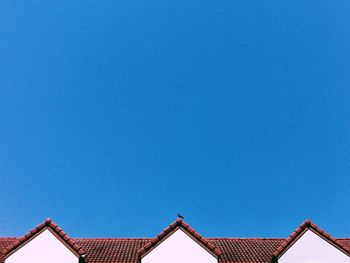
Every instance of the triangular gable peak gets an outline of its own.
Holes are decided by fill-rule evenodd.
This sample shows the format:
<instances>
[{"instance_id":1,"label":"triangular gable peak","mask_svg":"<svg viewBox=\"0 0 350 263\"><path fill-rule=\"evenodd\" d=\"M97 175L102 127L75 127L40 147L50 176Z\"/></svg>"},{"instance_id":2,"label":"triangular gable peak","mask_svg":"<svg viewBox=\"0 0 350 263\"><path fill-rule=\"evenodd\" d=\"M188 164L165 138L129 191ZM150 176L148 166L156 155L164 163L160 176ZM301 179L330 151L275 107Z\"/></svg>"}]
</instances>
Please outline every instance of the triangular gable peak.
<instances>
[{"instance_id":1,"label":"triangular gable peak","mask_svg":"<svg viewBox=\"0 0 350 263\"><path fill-rule=\"evenodd\" d=\"M283 254L297 242L305 233L305 232L309 230L341 251L345 254L349 256L350 256L350 248L342 243L342 242L334 238L309 220L307 220L297 228L277 249L273 254L273 257L271 261L273 263L277 262L279 258L281 258Z\"/></svg>"},{"instance_id":2,"label":"triangular gable peak","mask_svg":"<svg viewBox=\"0 0 350 263\"><path fill-rule=\"evenodd\" d=\"M45 221L34 228L22 237L18 239L13 243L7 247L2 251L4 258L8 257L42 233L46 230L48 230L57 238L74 254L82 261L85 255L85 251L72 239L60 228L50 219L46 219Z\"/></svg>"},{"instance_id":3,"label":"triangular gable peak","mask_svg":"<svg viewBox=\"0 0 350 263\"><path fill-rule=\"evenodd\" d=\"M176 221L171 224L159 234L144 246L138 251L140 258L142 258L148 254L162 242L170 236L175 232L180 229L186 233L186 234L200 245L212 255L217 258L223 253L206 239L204 238L186 223L180 218L177 218Z\"/></svg>"}]
</instances>

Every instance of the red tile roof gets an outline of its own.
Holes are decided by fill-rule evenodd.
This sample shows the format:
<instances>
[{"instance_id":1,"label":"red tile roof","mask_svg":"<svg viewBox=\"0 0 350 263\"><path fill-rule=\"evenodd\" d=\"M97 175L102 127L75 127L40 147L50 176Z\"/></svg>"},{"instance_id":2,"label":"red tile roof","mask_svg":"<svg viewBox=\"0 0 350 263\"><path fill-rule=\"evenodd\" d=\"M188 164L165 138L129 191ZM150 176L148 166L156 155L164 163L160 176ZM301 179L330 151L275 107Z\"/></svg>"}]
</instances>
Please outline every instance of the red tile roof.
<instances>
[{"instance_id":1,"label":"red tile roof","mask_svg":"<svg viewBox=\"0 0 350 263\"><path fill-rule=\"evenodd\" d=\"M223 252L218 262L225 263L267 263L271 261L273 251L282 243L284 239L272 238L218 238L214 239L208 239L213 243Z\"/></svg>"},{"instance_id":2,"label":"red tile roof","mask_svg":"<svg viewBox=\"0 0 350 263\"><path fill-rule=\"evenodd\" d=\"M274 258L278 258L282 256L303 234L308 230L312 231L316 234L342 251L346 254L350 256L350 248L343 242L345 241L338 240L334 238L327 233L309 220L306 220L279 246L273 254Z\"/></svg>"},{"instance_id":3,"label":"red tile roof","mask_svg":"<svg viewBox=\"0 0 350 263\"><path fill-rule=\"evenodd\" d=\"M208 238L208 241L218 247L222 253L219 259L219 263L270 263L272 257L274 252L286 239L274 238ZM152 239L140 238L81 238L73 240L86 251L86 263L139 263L138 258L138 251L147 243ZM17 238L0 238L0 248L5 247L12 243L16 242ZM350 239L346 238L336 239L344 244L350 244ZM0 253L0 263L4 262Z\"/></svg>"},{"instance_id":4,"label":"red tile roof","mask_svg":"<svg viewBox=\"0 0 350 263\"><path fill-rule=\"evenodd\" d=\"M222 254L219 259L219 263L270 263L273 253L286 239L274 238L208 238L208 240L222 251ZM139 263L138 259L138 250L152 239L138 238L78 238L80 239L72 239L86 251L86 263ZM0 238L0 249L16 241L16 238ZM343 239L336 239L345 244L350 244L350 239ZM4 262L0 253L0 263Z\"/></svg>"},{"instance_id":5,"label":"red tile roof","mask_svg":"<svg viewBox=\"0 0 350 263\"><path fill-rule=\"evenodd\" d=\"M204 238L186 223L180 218L177 218L176 221L171 224L166 228L159 234L145 245L138 251L138 252L141 258L142 257L147 253L154 249L156 246L170 235L179 229L181 229L200 244L201 245L215 256L218 257L223 253L205 238Z\"/></svg>"},{"instance_id":6,"label":"red tile roof","mask_svg":"<svg viewBox=\"0 0 350 263\"><path fill-rule=\"evenodd\" d=\"M4 251L5 248L17 241L17 238L13 237L14 238L0 238L0 259L0 263L3 263L4 261L3 253L1 251Z\"/></svg>"},{"instance_id":7,"label":"red tile roof","mask_svg":"<svg viewBox=\"0 0 350 263\"><path fill-rule=\"evenodd\" d=\"M275 252L280 250L280 247L285 247L285 242L290 242L290 238L286 239L278 238L207 238L206 240L222 252L219 258L219 263L269 263ZM139 256L138 251L154 239L142 238L79 238L70 240L86 253L86 263L139 263ZM0 251L7 247L16 246L21 238L0 238ZM350 238L333 239L337 246L345 247L350 245ZM0 253L0 263L4 262L3 255ZM317 227L318 231L323 231L313 224L312 225L313 228Z\"/></svg>"},{"instance_id":8,"label":"red tile roof","mask_svg":"<svg viewBox=\"0 0 350 263\"><path fill-rule=\"evenodd\" d=\"M45 221L30 231L25 235L22 237L17 239L13 242L9 244L4 248L2 250L2 256L5 258L12 254L15 251L31 240L39 234L46 229L48 229L66 244L68 248L78 256L83 256L85 253L83 249L78 245L77 246L76 242L65 234L63 230L56 225L51 219L46 219Z\"/></svg>"}]
</instances>

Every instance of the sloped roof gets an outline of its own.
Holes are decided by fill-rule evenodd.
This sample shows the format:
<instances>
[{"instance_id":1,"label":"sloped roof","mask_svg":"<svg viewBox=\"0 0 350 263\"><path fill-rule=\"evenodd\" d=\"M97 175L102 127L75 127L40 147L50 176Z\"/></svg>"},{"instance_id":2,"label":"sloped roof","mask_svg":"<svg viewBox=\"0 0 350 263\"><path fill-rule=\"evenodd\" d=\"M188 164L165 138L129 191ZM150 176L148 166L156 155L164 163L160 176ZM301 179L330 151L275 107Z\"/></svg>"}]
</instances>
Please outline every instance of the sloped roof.
<instances>
[{"instance_id":1,"label":"sloped roof","mask_svg":"<svg viewBox=\"0 0 350 263\"><path fill-rule=\"evenodd\" d=\"M293 243L290 237L286 239L282 238L206 238L206 240L220 251L219 263L270 263L274 253ZM86 263L139 263L139 251L147 244L155 240L148 238L74 238L69 241L79 247L80 254L84 250ZM5 248L17 247L21 244L23 238L17 238L13 237L7 238L0 238L0 251L4 251ZM350 245L350 238L342 238L336 239L332 238L337 245L345 248ZM323 231L323 235L327 238L327 233L320 229L315 225L310 222L305 222L316 231ZM291 236L297 235L303 231L298 228ZM0 253L0 263L4 263L3 253ZM299 228L306 229L303 225ZM56 226L51 224L51 227ZM34 232L38 230L33 229Z\"/></svg>"},{"instance_id":2,"label":"sloped roof","mask_svg":"<svg viewBox=\"0 0 350 263\"><path fill-rule=\"evenodd\" d=\"M51 219L46 219L45 221L37 226L22 237L17 239L13 242L7 245L2 251L2 256L5 258L12 254L15 251L27 243L38 235L43 231L46 229L48 229L55 235L73 252L78 256L83 256L85 253L83 249L78 245L77 246L76 242L65 234L63 230L56 225Z\"/></svg>"},{"instance_id":3,"label":"sloped roof","mask_svg":"<svg viewBox=\"0 0 350 263\"><path fill-rule=\"evenodd\" d=\"M303 234L308 230L310 230L337 248L342 251L346 254L350 256L350 248L343 242L345 241L338 240L334 238L327 233L309 220L306 220L279 246L273 254L274 258L278 258L282 256Z\"/></svg>"},{"instance_id":4,"label":"sloped roof","mask_svg":"<svg viewBox=\"0 0 350 263\"><path fill-rule=\"evenodd\" d=\"M159 234L140 249L138 252L140 256L141 257L152 250L161 242L173 233L179 229L181 229L201 245L212 254L217 257L219 257L222 253L221 251L212 244L206 239L204 238L186 223L180 218L177 218L176 221L175 221L166 228Z\"/></svg>"},{"instance_id":5,"label":"sloped roof","mask_svg":"<svg viewBox=\"0 0 350 263\"><path fill-rule=\"evenodd\" d=\"M207 238L207 240L218 248L222 253L219 259L219 263L270 263L272 257L274 252L286 239L278 238ZM145 238L79 238L73 240L86 251L86 263L139 263L138 252L145 244L151 241L151 239ZM5 247L12 243L17 241L17 238L0 238L0 248ZM336 239L344 244L350 244L350 238ZM0 252L0 263L4 262L2 257Z\"/></svg>"},{"instance_id":6,"label":"sloped roof","mask_svg":"<svg viewBox=\"0 0 350 263\"><path fill-rule=\"evenodd\" d=\"M6 250L4 249L17 241L17 238L13 237L10 237L6 238L0 238L0 263L3 263L4 262L3 251Z\"/></svg>"},{"instance_id":7,"label":"sloped roof","mask_svg":"<svg viewBox=\"0 0 350 263\"><path fill-rule=\"evenodd\" d=\"M219 248L223 252L219 259L219 263L269 263L272 257L273 251L285 240L278 238L220 238L210 239L209 237L209 241Z\"/></svg>"}]
</instances>

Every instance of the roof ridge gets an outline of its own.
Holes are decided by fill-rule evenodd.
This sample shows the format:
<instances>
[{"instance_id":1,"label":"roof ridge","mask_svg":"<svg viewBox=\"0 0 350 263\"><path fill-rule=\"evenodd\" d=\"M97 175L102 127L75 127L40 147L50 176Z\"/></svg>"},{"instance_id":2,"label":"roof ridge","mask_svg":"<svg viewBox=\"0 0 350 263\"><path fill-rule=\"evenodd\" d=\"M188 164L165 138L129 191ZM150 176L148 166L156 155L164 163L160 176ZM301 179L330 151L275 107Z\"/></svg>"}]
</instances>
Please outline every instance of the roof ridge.
<instances>
[{"instance_id":1,"label":"roof ridge","mask_svg":"<svg viewBox=\"0 0 350 263\"><path fill-rule=\"evenodd\" d=\"M309 229L313 230L315 232L327 241L329 242L345 253L350 256L350 248L342 243L337 239L333 237L326 232L320 228L315 224L310 221L312 220L307 219L296 229L292 232L289 236L277 249L273 254L272 262L278 258L294 243L302 234Z\"/></svg>"},{"instance_id":2,"label":"roof ridge","mask_svg":"<svg viewBox=\"0 0 350 263\"><path fill-rule=\"evenodd\" d=\"M157 246L159 242L175 231L180 228L196 240L212 253L218 257L223 253L205 238L203 237L192 228L186 223L184 222L182 218L178 217L176 220L167 227L159 234L156 237L152 239L138 251L139 256L141 257L145 255L145 254Z\"/></svg>"},{"instance_id":3,"label":"roof ridge","mask_svg":"<svg viewBox=\"0 0 350 263\"><path fill-rule=\"evenodd\" d=\"M206 239L213 240L245 240L249 239L254 240L284 240L287 238L283 237L284 238L278 237L246 237L206 237Z\"/></svg>"},{"instance_id":4,"label":"roof ridge","mask_svg":"<svg viewBox=\"0 0 350 263\"><path fill-rule=\"evenodd\" d=\"M48 217L45 221L38 225L23 236L15 240L14 243L10 244L9 246L5 247L2 253L5 257L7 257L14 251L18 248L25 244L27 242L28 242L37 235L43 230L45 229L49 229L55 233L60 238L77 254L82 257L85 253L85 252L82 247L76 244L74 240L67 235L62 229L49 218Z\"/></svg>"},{"instance_id":5,"label":"roof ridge","mask_svg":"<svg viewBox=\"0 0 350 263\"><path fill-rule=\"evenodd\" d=\"M79 237L77 238L71 238L74 240L124 240L128 241L133 240L149 240L153 238L146 238L132 237L128 238L122 237Z\"/></svg>"}]
</instances>

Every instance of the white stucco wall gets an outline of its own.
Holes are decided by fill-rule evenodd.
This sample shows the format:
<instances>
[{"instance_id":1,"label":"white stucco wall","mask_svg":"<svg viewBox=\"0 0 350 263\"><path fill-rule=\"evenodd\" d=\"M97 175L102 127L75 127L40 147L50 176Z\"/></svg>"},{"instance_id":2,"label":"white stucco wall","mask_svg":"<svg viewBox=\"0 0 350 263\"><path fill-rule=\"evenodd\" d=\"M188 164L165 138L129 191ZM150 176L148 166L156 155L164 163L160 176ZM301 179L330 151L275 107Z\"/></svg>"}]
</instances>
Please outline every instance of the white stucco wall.
<instances>
[{"instance_id":1,"label":"white stucco wall","mask_svg":"<svg viewBox=\"0 0 350 263\"><path fill-rule=\"evenodd\" d=\"M5 260L5 263L22 263L26 262L45 263L78 263L79 261L78 257L72 253L69 249L48 230L46 229L39 235L32 240L16 251Z\"/></svg>"},{"instance_id":2,"label":"white stucco wall","mask_svg":"<svg viewBox=\"0 0 350 263\"><path fill-rule=\"evenodd\" d=\"M342 263L350 263L350 258L345 254L335 247L313 232L309 230L307 230L281 257L278 261L278 263Z\"/></svg>"},{"instance_id":3,"label":"white stucco wall","mask_svg":"<svg viewBox=\"0 0 350 263\"><path fill-rule=\"evenodd\" d=\"M155 248L140 261L143 263L205 263L217 263L217 259L211 254L190 237L180 229L179 229L166 239Z\"/></svg>"}]
</instances>

